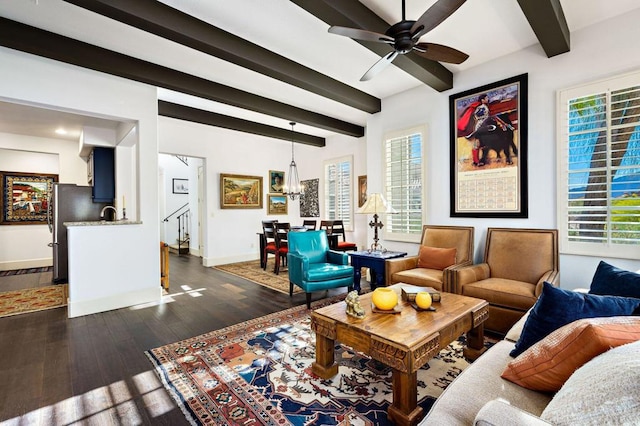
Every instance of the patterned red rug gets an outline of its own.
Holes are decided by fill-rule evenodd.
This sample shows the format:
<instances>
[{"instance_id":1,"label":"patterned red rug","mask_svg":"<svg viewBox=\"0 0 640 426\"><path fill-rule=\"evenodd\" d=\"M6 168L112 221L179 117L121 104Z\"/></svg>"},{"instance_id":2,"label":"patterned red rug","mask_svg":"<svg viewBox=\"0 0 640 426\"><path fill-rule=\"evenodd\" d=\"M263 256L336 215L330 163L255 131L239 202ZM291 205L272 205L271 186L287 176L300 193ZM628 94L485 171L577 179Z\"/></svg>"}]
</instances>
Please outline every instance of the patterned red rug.
<instances>
[{"instance_id":1,"label":"patterned red rug","mask_svg":"<svg viewBox=\"0 0 640 426\"><path fill-rule=\"evenodd\" d=\"M311 332L309 312L304 305L148 351L146 353L169 392L180 407L191 424L224 425L389 425L386 412L392 397L392 374L389 368L343 345L336 348L336 359L340 364L339 372L333 379L323 380L311 374L311 365L315 358L315 335ZM457 340L418 372L418 403L427 411L446 387L468 364L462 356L462 342Z\"/></svg>"},{"instance_id":2,"label":"patterned red rug","mask_svg":"<svg viewBox=\"0 0 640 426\"><path fill-rule=\"evenodd\" d=\"M68 291L68 287L66 283L61 285L56 285L4 292L0 293L0 317L2 317L62 307L67 306Z\"/></svg>"}]
</instances>

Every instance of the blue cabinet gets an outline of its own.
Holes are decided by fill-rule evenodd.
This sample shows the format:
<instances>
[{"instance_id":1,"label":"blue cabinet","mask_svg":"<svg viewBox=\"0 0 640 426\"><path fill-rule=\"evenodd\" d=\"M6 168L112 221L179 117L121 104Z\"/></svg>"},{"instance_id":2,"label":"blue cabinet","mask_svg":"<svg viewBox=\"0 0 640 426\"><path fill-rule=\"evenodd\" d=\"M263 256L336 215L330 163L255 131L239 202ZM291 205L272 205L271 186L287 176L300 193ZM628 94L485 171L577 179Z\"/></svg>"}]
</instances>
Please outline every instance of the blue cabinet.
<instances>
[{"instance_id":1,"label":"blue cabinet","mask_svg":"<svg viewBox=\"0 0 640 426\"><path fill-rule=\"evenodd\" d=\"M115 148L94 147L90 157L93 193L93 202L102 202L113 203L115 196Z\"/></svg>"}]
</instances>

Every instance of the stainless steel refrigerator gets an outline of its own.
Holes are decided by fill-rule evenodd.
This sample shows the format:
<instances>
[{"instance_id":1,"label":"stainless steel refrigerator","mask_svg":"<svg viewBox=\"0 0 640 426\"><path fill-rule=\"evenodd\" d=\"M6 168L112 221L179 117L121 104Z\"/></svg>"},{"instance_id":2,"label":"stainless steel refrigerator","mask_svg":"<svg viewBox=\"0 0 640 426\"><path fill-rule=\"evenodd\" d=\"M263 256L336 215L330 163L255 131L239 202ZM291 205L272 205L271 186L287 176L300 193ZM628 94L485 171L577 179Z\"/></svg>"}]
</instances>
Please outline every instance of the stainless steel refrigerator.
<instances>
[{"instance_id":1,"label":"stainless steel refrigerator","mask_svg":"<svg viewBox=\"0 0 640 426\"><path fill-rule=\"evenodd\" d=\"M68 222L99 221L101 210L109 203L94 203L92 197L92 187L72 184L65 184L55 183L53 187L52 196L48 209L48 218L49 228L53 236L53 240L51 244L53 248L53 283L63 283L68 281L68 259L67 228L63 223Z\"/></svg>"}]
</instances>

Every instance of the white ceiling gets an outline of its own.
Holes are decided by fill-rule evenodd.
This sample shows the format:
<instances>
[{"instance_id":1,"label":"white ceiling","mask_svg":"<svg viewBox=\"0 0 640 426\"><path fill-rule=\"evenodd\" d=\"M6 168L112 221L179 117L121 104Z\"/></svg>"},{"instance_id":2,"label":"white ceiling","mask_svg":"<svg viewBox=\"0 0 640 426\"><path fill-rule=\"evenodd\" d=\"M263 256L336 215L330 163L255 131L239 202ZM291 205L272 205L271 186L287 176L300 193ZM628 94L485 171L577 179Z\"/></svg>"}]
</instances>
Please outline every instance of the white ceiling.
<instances>
[{"instance_id":1,"label":"white ceiling","mask_svg":"<svg viewBox=\"0 0 640 426\"><path fill-rule=\"evenodd\" d=\"M118 22L60 0L1 0L0 16L181 71L265 97L364 126L368 114L350 107ZM359 82L360 78L380 57L351 39L327 33L329 26L288 0L236 0L232 1L192 0L161 0L166 4L340 81L379 98L384 98L424 84L395 66L390 66L369 82ZM461 65L442 64L454 74L496 58L539 43L516 0L468 0L461 8L436 28L422 37L421 41L448 45L469 54L470 58ZM52 133L57 127L66 126L72 135L82 125L82 116L75 114L44 114L18 105L19 111L11 111L12 104L0 103L0 132L18 133L47 137L61 137ZM639 0L560 0L571 32L640 7ZM160 99L250 120L287 129L289 121L166 90L159 89ZM401 0L359 0L390 24L401 20ZM417 19L436 0L407 0L407 19ZM321 129L300 125L295 130L327 138L333 133ZM91 117L90 125L96 127L114 125Z\"/></svg>"}]
</instances>

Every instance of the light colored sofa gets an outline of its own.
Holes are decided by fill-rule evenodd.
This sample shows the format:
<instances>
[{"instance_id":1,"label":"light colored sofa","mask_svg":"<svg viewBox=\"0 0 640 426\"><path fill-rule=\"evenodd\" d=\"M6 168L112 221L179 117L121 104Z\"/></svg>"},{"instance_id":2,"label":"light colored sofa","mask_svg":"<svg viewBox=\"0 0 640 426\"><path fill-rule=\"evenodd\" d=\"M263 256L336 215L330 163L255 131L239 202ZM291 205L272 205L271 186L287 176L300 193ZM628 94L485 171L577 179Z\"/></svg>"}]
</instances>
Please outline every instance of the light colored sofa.
<instances>
[{"instance_id":1,"label":"light colored sofa","mask_svg":"<svg viewBox=\"0 0 640 426\"><path fill-rule=\"evenodd\" d=\"M507 364L514 359L509 354L520 335L526 319L526 315L509 330L504 340L498 342L460 374L445 390L419 425L424 426L475 425L479 426L546 425L597 425L601 424L630 425L640 424L640 348L640 341L617 347L597 356L574 372L561 389L555 394L533 391L515 384L500 377Z\"/></svg>"}]
</instances>

